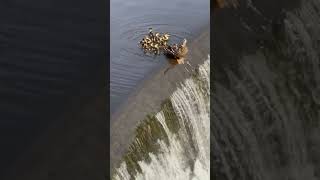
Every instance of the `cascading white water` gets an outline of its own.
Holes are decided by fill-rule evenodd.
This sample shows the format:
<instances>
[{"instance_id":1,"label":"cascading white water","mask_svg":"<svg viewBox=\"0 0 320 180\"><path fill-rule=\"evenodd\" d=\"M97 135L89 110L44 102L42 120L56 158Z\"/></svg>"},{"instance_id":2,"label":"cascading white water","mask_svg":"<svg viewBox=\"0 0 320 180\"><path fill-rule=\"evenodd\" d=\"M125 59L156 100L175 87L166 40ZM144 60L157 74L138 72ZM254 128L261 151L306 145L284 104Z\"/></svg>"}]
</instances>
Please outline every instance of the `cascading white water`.
<instances>
[{"instance_id":1,"label":"cascading white water","mask_svg":"<svg viewBox=\"0 0 320 180\"><path fill-rule=\"evenodd\" d=\"M161 124L168 138L168 144L163 140L159 140L157 142L160 146L158 153L149 152L150 161L139 161L138 163L142 172L132 175L128 172L126 162L122 162L120 166L117 170L113 178L117 180L129 180L133 175L136 180L203 180L210 179L210 99L210 55L208 59L198 68L198 72L195 78L186 79L176 91L171 95L170 99L180 127L177 132L172 132L166 123L166 119L162 110L156 114L156 118Z\"/></svg>"}]
</instances>

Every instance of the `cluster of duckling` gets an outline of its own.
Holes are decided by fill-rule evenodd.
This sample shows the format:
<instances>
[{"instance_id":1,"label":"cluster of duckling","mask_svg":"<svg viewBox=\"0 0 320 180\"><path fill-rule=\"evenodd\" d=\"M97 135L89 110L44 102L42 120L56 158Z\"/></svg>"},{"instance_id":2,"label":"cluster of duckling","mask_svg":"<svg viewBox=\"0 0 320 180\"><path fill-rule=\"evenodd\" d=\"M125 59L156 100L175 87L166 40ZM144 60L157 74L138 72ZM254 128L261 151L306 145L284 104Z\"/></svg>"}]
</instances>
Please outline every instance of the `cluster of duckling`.
<instances>
[{"instance_id":1,"label":"cluster of duckling","mask_svg":"<svg viewBox=\"0 0 320 180\"><path fill-rule=\"evenodd\" d=\"M177 44L171 44L173 45L168 44L168 43L170 36L169 34L165 33L162 36L160 33L152 31L152 28L149 29L149 34L144 37L140 42L142 49L144 49L145 53L150 52L148 53L153 53L157 55L162 51L165 56L167 57L171 64L183 64L186 56L188 52L187 41L185 38L181 43Z\"/></svg>"},{"instance_id":2,"label":"cluster of duckling","mask_svg":"<svg viewBox=\"0 0 320 180\"><path fill-rule=\"evenodd\" d=\"M153 32L152 28L149 29L149 34L144 37L140 42L141 47L143 48L145 52L153 53L158 55L163 49L167 47L167 43L170 37L171 36L167 33L161 34L157 32Z\"/></svg>"}]
</instances>

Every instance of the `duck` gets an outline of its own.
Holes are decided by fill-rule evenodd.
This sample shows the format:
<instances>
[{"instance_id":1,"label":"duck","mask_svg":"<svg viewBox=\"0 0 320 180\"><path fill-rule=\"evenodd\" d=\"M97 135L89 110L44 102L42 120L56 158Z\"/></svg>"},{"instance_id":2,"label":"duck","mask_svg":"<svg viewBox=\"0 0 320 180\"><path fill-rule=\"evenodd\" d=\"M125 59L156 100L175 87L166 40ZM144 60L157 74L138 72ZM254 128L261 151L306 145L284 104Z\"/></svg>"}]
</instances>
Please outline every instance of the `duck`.
<instances>
[{"instance_id":1,"label":"duck","mask_svg":"<svg viewBox=\"0 0 320 180\"><path fill-rule=\"evenodd\" d=\"M179 44L173 44L172 46L168 45L167 47L164 47L165 54L168 58L173 59L179 59L184 58L187 54L189 50L188 49L187 45L187 41L185 38L182 43L178 45Z\"/></svg>"},{"instance_id":2,"label":"duck","mask_svg":"<svg viewBox=\"0 0 320 180\"><path fill-rule=\"evenodd\" d=\"M164 72L165 75L169 70L173 68L177 65L182 64L184 64L185 60L185 58L174 59L168 58L167 61L168 59L169 66Z\"/></svg>"},{"instance_id":3,"label":"duck","mask_svg":"<svg viewBox=\"0 0 320 180\"><path fill-rule=\"evenodd\" d=\"M188 49L187 45L187 41L185 38L180 46L179 44L179 51L178 56L183 57L185 57L187 54L189 50Z\"/></svg>"}]
</instances>

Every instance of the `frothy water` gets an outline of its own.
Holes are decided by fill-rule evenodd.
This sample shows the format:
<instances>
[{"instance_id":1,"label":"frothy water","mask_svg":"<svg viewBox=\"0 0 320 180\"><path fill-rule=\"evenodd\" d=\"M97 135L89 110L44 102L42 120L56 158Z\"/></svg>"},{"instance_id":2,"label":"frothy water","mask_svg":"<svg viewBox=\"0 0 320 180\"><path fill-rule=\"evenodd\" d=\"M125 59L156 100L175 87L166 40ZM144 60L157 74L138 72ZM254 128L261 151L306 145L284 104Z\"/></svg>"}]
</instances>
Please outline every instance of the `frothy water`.
<instances>
[{"instance_id":1,"label":"frothy water","mask_svg":"<svg viewBox=\"0 0 320 180\"><path fill-rule=\"evenodd\" d=\"M320 180L320 113L319 109L320 101L320 65L320 43L319 39L320 25L319 16L320 2L316 0L302 0L300 8L288 11L283 11L283 17L278 20L273 37L273 41L256 52L239 58L239 63L236 67L224 66L224 72L215 73L215 83L212 110L211 132L212 150L211 156L213 160L211 164L213 179L262 180ZM216 56L215 60L220 61ZM253 30L254 25L250 25Z\"/></svg>"},{"instance_id":2,"label":"frothy water","mask_svg":"<svg viewBox=\"0 0 320 180\"><path fill-rule=\"evenodd\" d=\"M163 110L156 114L154 120L159 124L158 128L162 130L153 130L154 125L143 124L143 128L147 130L146 136L137 136L132 147L136 150L129 149L136 154L142 154L143 160L133 163L136 158L128 158L122 162L119 168L115 170L113 180L127 180L131 179L144 180L185 180L189 179L194 180L203 180L210 179L210 100L210 56L203 64L199 66L197 73L191 78L185 80L170 97L169 102L172 106L171 111ZM164 132L165 136L159 136L156 142L158 149L154 151L145 151L145 137L152 137L155 133L151 132L160 132ZM128 168L128 164L137 164L136 168Z\"/></svg>"}]
</instances>

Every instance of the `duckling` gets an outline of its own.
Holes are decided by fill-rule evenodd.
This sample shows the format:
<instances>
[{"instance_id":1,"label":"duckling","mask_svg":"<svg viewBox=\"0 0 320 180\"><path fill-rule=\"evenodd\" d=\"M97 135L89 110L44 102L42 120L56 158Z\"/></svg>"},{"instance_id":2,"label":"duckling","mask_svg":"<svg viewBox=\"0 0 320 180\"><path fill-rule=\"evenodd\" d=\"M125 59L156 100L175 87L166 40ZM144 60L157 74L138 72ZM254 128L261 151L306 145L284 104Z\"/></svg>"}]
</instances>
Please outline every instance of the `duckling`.
<instances>
[{"instance_id":1,"label":"duckling","mask_svg":"<svg viewBox=\"0 0 320 180\"><path fill-rule=\"evenodd\" d=\"M151 35L153 35L153 31L152 28L149 28L149 35L153 36Z\"/></svg>"},{"instance_id":2,"label":"duckling","mask_svg":"<svg viewBox=\"0 0 320 180\"><path fill-rule=\"evenodd\" d=\"M152 42L152 40L148 37L146 37L145 40L147 43L150 42Z\"/></svg>"},{"instance_id":3,"label":"duckling","mask_svg":"<svg viewBox=\"0 0 320 180\"><path fill-rule=\"evenodd\" d=\"M148 51L152 53L160 54L160 51L164 50L168 45L167 46L167 42L169 39L170 35L167 33L162 34L158 32L154 32L152 28L149 28L149 34L144 37L140 43L142 48L146 51ZM171 54L175 54L175 52L178 52L178 45L175 45L171 53ZM169 53L169 50L168 51Z\"/></svg>"},{"instance_id":4,"label":"duckling","mask_svg":"<svg viewBox=\"0 0 320 180\"><path fill-rule=\"evenodd\" d=\"M162 46L165 47L167 46L167 42L163 42Z\"/></svg>"},{"instance_id":5,"label":"duckling","mask_svg":"<svg viewBox=\"0 0 320 180\"><path fill-rule=\"evenodd\" d=\"M166 41L168 41L170 36L169 34L165 33L163 36L163 40Z\"/></svg>"}]
</instances>

